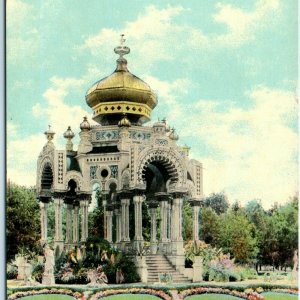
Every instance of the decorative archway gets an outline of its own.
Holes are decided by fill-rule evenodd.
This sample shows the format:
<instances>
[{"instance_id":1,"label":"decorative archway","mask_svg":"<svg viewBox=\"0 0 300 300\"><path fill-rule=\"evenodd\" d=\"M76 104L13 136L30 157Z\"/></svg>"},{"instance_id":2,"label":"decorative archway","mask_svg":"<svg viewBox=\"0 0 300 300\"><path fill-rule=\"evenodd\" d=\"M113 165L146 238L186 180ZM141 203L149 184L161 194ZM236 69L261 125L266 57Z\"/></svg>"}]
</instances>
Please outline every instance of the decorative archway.
<instances>
[{"instance_id":1,"label":"decorative archway","mask_svg":"<svg viewBox=\"0 0 300 300\"><path fill-rule=\"evenodd\" d=\"M147 185L147 169L149 169L153 172L158 174L157 171L159 171L164 179L165 183L170 179L171 184L177 184L181 185L186 182L184 169L180 157L172 148L164 150L158 149L151 150L141 154L139 160L139 164L137 172L138 177L137 180L138 184L142 184Z\"/></svg>"}]
</instances>

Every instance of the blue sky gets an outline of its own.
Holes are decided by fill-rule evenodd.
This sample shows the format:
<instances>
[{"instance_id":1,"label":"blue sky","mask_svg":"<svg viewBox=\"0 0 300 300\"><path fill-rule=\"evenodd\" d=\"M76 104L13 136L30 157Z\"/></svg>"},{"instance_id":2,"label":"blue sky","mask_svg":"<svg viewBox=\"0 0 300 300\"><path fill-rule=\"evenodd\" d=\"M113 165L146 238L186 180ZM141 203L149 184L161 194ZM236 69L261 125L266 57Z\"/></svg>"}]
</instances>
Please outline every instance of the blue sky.
<instances>
[{"instance_id":1,"label":"blue sky","mask_svg":"<svg viewBox=\"0 0 300 300\"><path fill-rule=\"evenodd\" d=\"M63 148L65 142L62 136L69 124L76 134L83 116L88 115L91 119L91 111L85 102L85 93L94 82L114 71L116 56L112 50L119 42L119 34L124 33L131 52L127 57L129 70L147 82L157 92L159 103L153 112L152 119L166 117L171 126L175 127L180 137L179 144L191 146L191 156L204 163L204 191L207 196L213 192L225 192L231 201L238 200L243 203L254 198L261 199L265 207L269 207L276 201L282 204L297 192L297 107L296 92L297 70L297 1L270 0L242 1L139 1L67 1L49 0L41 1L7 0L7 168L8 178L20 184L35 185L36 158L46 140L43 134L49 123L56 133L56 148Z\"/></svg>"}]
</instances>

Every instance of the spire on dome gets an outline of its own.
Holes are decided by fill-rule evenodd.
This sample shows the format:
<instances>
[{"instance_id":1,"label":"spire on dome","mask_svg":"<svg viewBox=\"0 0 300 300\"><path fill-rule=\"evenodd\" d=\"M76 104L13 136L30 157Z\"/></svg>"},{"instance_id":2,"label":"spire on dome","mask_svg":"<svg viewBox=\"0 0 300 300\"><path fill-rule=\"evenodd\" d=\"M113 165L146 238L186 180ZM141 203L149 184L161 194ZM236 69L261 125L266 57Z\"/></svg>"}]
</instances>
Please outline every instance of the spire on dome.
<instances>
[{"instance_id":1,"label":"spire on dome","mask_svg":"<svg viewBox=\"0 0 300 300\"><path fill-rule=\"evenodd\" d=\"M117 67L116 71L128 71L127 68L127 61L123 56L130 53L130 48L124 45L124 44L126 40L124 37L124 34L121 34L120 37L120 45L114 48L114 52L119 55L119 58L117 60Z\"/></svg>"}]
</instances>

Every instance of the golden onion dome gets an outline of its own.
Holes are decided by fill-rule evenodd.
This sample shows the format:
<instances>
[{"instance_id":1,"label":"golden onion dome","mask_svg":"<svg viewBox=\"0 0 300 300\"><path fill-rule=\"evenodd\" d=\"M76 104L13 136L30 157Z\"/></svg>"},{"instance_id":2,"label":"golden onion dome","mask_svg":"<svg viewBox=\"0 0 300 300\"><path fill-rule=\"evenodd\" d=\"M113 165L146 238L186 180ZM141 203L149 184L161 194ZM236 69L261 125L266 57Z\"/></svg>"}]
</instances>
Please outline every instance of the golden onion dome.
<instances>
[{"instance_id":1,"label":"golden onion dome","mask_svg":"<svg viewBox=\"0 0 300 300\"><path fill-rule=\"evenodd\" d=\"M149 85L139 78L128 71L127 66L127 60L122 56L129 53L130 49L126 46L124 46L124 35L121 35L121 44L113 50L121 56L117 60L117 68L111 75L104 78L94 84L88 91L86 95L86 102L94 111L94 120L98 122L116 124L121 120L123 113L126 113L127 115L133 123L143 123L149 120L151 111L157 104L157 99L155 94L151 89Z\"/></svg>"}]
</instances>

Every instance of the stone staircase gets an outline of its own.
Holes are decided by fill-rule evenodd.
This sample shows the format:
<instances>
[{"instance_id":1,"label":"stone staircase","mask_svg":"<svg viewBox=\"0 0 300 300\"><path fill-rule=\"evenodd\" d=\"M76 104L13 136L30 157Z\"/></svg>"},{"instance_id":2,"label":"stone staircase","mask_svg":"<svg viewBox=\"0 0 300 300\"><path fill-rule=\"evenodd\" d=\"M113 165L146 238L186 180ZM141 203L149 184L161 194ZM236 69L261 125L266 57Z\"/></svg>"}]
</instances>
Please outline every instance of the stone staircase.
<instances>
[{"instance_id":1,"label":"stone staircase","mask_svg":"<svg viewBox=\"0 0 300 300\"><path fill-rule=\"evenodd\" d=\"M146 261L148 268L148 281L146 282L150 283L159 282L159 275L163 273L171 274L173 279L173 283L187 283L192 281L188 279L188 278L184 276L175 269L167 259L164 255L161 255L158 254L154 255L147 255L146 257Z\"/></svg>"}]
</instances>

